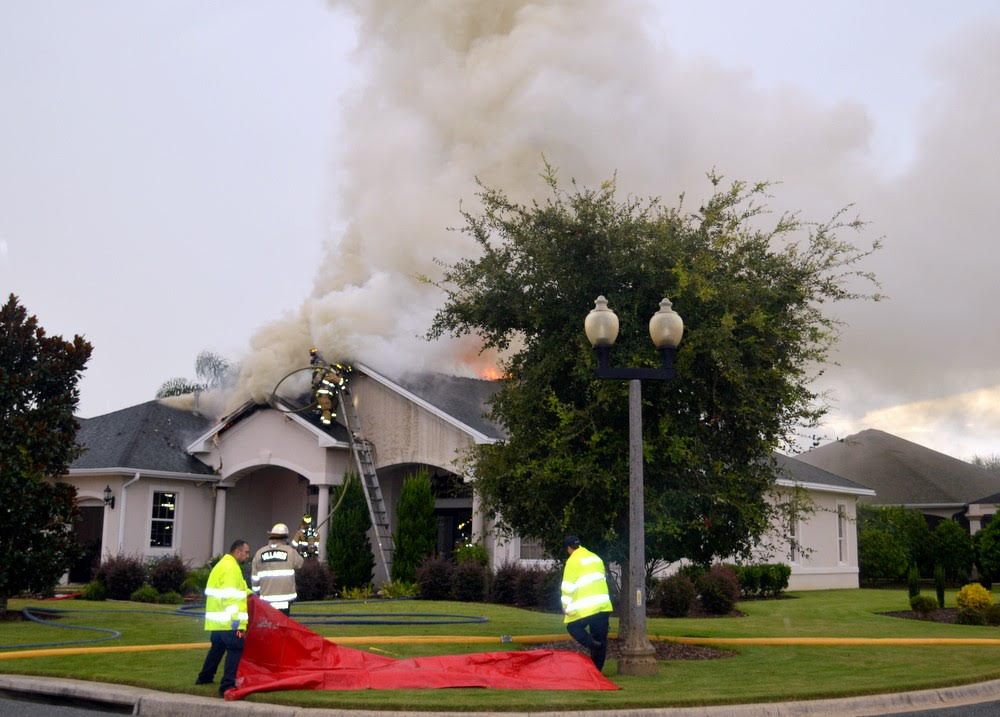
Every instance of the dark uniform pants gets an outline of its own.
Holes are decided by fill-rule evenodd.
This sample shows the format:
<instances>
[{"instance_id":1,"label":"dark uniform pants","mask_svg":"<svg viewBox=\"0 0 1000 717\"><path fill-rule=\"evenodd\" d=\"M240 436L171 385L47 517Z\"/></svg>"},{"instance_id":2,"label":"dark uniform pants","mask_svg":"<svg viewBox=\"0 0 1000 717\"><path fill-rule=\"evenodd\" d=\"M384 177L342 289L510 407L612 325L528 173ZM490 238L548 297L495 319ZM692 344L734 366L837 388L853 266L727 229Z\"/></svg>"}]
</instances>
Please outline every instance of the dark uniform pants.
<instances>
[{"instance_id":1,"label":"dark uniform pants","mask_svg":"<svg viewBox=\"0 0 1000 717\"><path fill-rule=\"evenodd\" d=\"M225 663L219 689L220 694L235 687L236 674L244 646L243 631L224 630L210 631L211 645L198 678L198 683L208 683L212 681L223 655L225 655Z\"/></svg>"},{"instance_id":2,"label":"dark uniform pants","mask_svg":"<svg viewBox=\"0 0 1000 717\"><path fill-rule=\"evenodd\" d=\"M610 612L601 612L567 623L566 628L570 635L579 643L590 650L591 657L598 670L602 669L605 662L609 627Z\"/></svg>"}]
</instances>

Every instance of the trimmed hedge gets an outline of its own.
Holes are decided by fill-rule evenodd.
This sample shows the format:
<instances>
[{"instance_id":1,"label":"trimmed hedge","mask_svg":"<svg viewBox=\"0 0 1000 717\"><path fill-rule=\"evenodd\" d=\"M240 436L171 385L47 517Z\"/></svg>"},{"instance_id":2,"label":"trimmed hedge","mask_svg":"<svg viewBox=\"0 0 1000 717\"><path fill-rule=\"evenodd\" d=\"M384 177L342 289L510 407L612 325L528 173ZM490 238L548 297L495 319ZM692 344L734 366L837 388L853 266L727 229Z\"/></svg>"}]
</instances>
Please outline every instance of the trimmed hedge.
<instances>
[{"instance_id":1,"label":"trimmed hedge","mask_svg":"<svg viewBox=\"0 0 1000 717\"><path fill-rule=\"evenodd\" d=\"M776 597L787 589L791 571L790 566L781 563L738 566L731 566L739 582L741 593L744 598L757 598Z\"/></svg>"}]
</instances>

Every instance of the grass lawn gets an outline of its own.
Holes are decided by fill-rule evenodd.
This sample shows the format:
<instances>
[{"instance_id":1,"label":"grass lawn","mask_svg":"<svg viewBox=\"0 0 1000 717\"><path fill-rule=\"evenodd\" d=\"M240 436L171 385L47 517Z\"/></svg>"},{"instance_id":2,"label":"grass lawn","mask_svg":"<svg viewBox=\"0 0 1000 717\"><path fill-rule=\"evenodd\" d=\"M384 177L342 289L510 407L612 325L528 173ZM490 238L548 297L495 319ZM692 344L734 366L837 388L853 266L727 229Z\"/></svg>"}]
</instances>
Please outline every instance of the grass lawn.
<instances>
[{"instance_id":1,"label":"grass lawn","mask_svg":"<svg viewBox=\"0 0 1000 717\"><path fill-rule=\"evenodd\" d=\"M468 711L573 710L676 706L833 697L928 688L1000 678L1000 646L735 646L736 656L723 659L660 662L658 677L619 677L614 659L603 670L621 689L614 692L579 692L464 689L330 692L296 691L266 693L250 696L249 701L320 707ZM691 619L648 619L649 635L697 637L755 637L1000 638L1000 628L953 625L885 617L878 612L908 609L906 590L837 590L791 593L788 599L739 603L746 617ZM531 648L499 641L502 635L565 635L560 616L486 604L414 601L374 602L367 603L297 604L293 616L305 622L318 613L375 613L388 616L407 612L487 616L487 623L451 625L311 625L312 629L327 637L438 636L442 643L372 643L355 645L393 658ZM214 686L195 687L193 682L207 647L181 650L0 659L0 672L44 675L127 684L167 691L214 696ZM93 647L206 642L200 619L175 615L171 609L132 603L71 601L39 602L14 600L9 607L16 611L27 605L87 611L65 615L55 622L117 629L123 636L118 639L97 643ZM85 639L101 635L28 623L0 622L0 646ZM496 640L487 644L448 643L447 636L483 636ZM946 604L954 606L954 592L947 593Z\"/></svg>"}]
</instances>

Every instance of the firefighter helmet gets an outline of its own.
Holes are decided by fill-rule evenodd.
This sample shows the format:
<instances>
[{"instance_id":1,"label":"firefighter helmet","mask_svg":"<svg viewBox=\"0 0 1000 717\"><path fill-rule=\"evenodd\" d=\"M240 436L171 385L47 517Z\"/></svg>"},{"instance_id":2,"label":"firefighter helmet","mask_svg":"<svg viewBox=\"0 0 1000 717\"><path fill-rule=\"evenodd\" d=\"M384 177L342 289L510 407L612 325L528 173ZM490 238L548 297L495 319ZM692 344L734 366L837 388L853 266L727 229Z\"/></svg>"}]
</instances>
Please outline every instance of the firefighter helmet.
<instances>
[{"instance_id":1,"label":"firefighter helmet","mask_svg":"<svg viewBox=\"0 0 1000 717\"><path fill-rule=\"evenodd\" d=\"M269 535L277 537L287 537L289 533L287 525L283 523L276 523L271 529Z\"/></svg>"}]
</instances>

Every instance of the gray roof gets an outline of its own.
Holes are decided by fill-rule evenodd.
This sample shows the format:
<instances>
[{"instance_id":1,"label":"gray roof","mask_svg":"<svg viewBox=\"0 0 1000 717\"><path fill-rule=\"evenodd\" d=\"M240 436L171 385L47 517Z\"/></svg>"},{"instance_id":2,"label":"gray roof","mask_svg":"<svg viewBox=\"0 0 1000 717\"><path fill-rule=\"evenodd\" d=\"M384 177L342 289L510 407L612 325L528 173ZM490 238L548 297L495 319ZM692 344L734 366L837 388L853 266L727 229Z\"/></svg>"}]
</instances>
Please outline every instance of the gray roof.
<instances>
[{"instance_id":1,"label":"gray roof","mask_svg":"<svg viewBox=\"0 0 1000 717\"><path fill-rule=\"evenodd\" d=\"M502 428L487 417L488 407L487 402L501 387L499 382L480 379L451 376L432 372L410 372L399 377L383 374L401 387L454 418L490 438L499 440L506 436Z\"/></svg>"},{"instance_id":2,"label":"gray roof","mask_svg":"<svg viewBox=\"0 0 1000 717\"><path fill-rule=\"evenodd\" d=\"M848 478L876 491L876 496L871 502L884 505L968 504L995 493L1000 486L1000 479L979 467L879 430L869 429L795 456L798 460Z\"/></svg>"},{"instance_id":3,"label":"gray roof","mask_svg":"<svg viewBox=\"0 0 1000 717\"><path fill-rule=\"evenodd\" d=\"M779 471L779 477L798 482L827 486L837 489L852 491L862 491L867 490L865 486L823 469L809 464L795 458L776 453L772 454L778 465Z\"/></svg>"},{"instance_id":4,"label":"gray roof","mask_svg":"<svg viewBox=\"0 0 1000 717\"><path fill-rule=\"evenodd\" d=\"M186 445L210 428L212 422L209 418L187 410L172 408L153 400L114 412L88 419L78 419L81 427L77 435L77 442L85 447L86 451L70 465L70 469L128 468L198 474L212 474L212 469L185 452Z\"/></svg>"}]
</instances>

